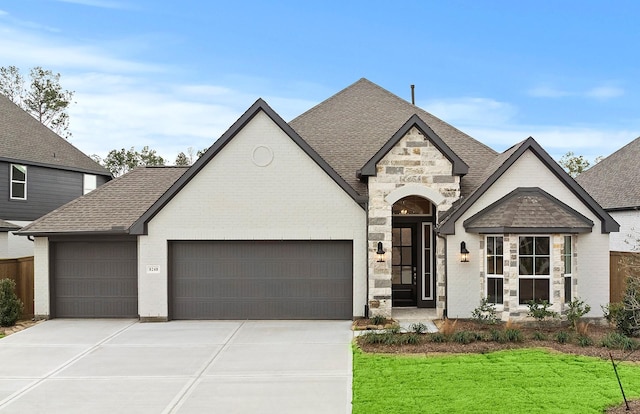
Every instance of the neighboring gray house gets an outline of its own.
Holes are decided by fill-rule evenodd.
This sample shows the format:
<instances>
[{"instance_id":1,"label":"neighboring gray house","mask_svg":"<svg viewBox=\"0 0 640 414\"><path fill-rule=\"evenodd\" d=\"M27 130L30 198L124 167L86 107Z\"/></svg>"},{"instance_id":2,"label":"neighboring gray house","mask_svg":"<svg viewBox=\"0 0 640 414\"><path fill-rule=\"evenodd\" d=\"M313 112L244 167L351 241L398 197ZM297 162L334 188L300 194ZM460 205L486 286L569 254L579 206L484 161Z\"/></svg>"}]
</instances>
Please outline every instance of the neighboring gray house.
<instances>
[{"instance_id":1,"label":"neighboring gray house","mask_svg":"<svg viewBox=\"0 0 640 414\"><path fill-rule=\"evenodd\" d=\"M432 115L363 78L288 123L262 100L257 101L189 168L140 168L24 227L19 234L35 236L36 314L48 317L139 317L143 320L194 319L346 319L367 314L391 315L397 307L433 308L439 316L468 317L484 296L496 305L503 319L524 317L528 300L549 300L557 312L565 311L567 302L577 295L591 305L593 317L609 298L609 233L618 229L617 223L530 137L500 154Z\"/></svg>"},{"instance_id":2,"label":"neighboring gray house","mask_svg":"<svg viewBox=\"0 0 640 414\"><path fill-rule=\"evenodd\" d=\"M33 243L25 238L12 236L12 232L106 182L111 179L111 174L105 169L65 140L43 125L4 96L0 94L0 259L33 255Z\"/></svg>"},{"instance_id":3,"label":"neighboring gray house","mask_svg":"<svg viewBox=\"0 0 640 414\"><path fill-rule=\"evenodd\" d=\"M640 138L637 138L579 175L576 180L620 225L620 231L610 235L610 251L618 251L635 252L640 251Z\"/></svg>"}]
</instances>

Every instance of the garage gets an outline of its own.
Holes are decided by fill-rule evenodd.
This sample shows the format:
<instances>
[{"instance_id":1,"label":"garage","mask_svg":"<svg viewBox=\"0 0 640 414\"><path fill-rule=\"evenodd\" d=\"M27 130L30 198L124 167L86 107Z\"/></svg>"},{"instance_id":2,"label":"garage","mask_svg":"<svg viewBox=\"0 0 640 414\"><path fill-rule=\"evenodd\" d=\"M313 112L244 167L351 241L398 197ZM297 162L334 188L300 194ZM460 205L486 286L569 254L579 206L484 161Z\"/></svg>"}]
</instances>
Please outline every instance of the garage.
<instances>
[{"instance_id":1,"label":"garage","mask_svg":"<svg viewBox=\"0 0 640 414\"><path fill-rule=\"evenodd\" d=\"M353 314L353 241L322 240L307 241L170 241L169 246L170 262L169 285L171 319L351 319Z\"/></svg>"},{"instance_id":2,"label":"garage","mask_svg":"<svg viewBox=\"0 0 640 414\"><path fill-rule=\"evenodd\" d=\"M128 240L90 241L55 241L50 243L51 275L51 315L58 318L129 318L138 316L137 251L137 242Z\"/></svg>"}]
</instances>

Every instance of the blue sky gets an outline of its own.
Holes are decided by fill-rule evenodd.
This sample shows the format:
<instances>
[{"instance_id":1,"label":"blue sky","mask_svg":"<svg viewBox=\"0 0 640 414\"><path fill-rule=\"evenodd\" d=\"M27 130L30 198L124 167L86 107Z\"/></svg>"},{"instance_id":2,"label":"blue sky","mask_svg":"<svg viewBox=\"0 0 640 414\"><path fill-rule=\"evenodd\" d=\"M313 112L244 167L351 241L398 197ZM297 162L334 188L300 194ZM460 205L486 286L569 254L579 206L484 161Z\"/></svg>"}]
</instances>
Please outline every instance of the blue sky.
<instances>
[{"instance_id":1,"label":"blue sky","mask_svg":"<svg viewBox=\"0 0 640 414\"><path fill-rule=\"evenodd\" d=\"M497 150L503 150L531 135L556 158L571 150L590 159L609 154L640 135L640 31L638 25L640 2L634 1L382 1L195 1L133 0L0 0L0 66L18 65L25 74L34 65L60 72L63 87L75 91L75 104L70 108L72 143L88 154L105 155L110 149L149 146L172 162L179 150L208 148L259 96L265 100L287 121L363 77L408 100L412 83L416 85L416 104Z\"/></svg>"}]
</instances>

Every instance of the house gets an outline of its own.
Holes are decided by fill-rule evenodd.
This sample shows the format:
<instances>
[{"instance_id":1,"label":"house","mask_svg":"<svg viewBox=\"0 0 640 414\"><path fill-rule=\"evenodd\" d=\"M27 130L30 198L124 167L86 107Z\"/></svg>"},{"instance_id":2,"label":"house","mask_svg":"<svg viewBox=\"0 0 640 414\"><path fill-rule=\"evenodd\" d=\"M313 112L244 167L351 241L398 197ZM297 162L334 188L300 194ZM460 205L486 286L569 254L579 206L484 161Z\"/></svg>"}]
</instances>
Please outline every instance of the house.
<instances>
[{"instance_id":1,"label":"house","mask_svg":"<svg viewBox=\"0 0 640 414\"><path fill-rule=\"evenodd\" d=\"M363 78L287 123L260 98L189 168L139 168L23 228L19 233L35 237L36 313L46 317L138 317L146 321L177 319L346 319L366 315L391 315L396 307L433 308L439 316L468 317L484 297L495 304L503 319L524 317L529 300L548 300L559 313L573 297L579 296L595 309L608 302L609 233L619 229L612 217L555 162L533 138L527 138L500 154L450 125Z\"/></svg>"},{"instance_id":2,"label":"house","mask_svg":"<svg viewBox=\"0 0 640 414\"><path fill-rule=\"evenodd\" d=\"M640 251L640 166L638 162L640 158L640 138L637 138L579 175L576 180L620 225L620 231L610 235L610 251L635 252Z\"/></svg>"},{"instance_id":3,"label":"house","mask_svg":"<svg viewBox=\"0 0 640 414\"><path fill-rule=\"evenodd\" d=\"M81 195L88 192L111 179L111 174L105 169L65 140L43 125L4 96L0 94L0 259L33 255L33 243L25 238L12 236L12 232Z\"/></svg>"}]
</instances>

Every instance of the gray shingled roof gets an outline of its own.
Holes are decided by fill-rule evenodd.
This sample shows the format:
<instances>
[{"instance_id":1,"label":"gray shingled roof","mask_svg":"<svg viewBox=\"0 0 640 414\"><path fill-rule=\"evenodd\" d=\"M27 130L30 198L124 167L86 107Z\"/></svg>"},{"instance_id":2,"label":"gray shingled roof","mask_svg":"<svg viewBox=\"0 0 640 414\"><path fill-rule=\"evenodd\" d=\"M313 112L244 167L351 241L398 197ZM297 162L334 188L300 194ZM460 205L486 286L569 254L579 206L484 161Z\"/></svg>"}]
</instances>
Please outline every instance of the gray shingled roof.
<instances>
[{"instance_id":1,"label":"gray shingled roof","mask_svg":"<svg viewBox=\"0 0 640 414\"><path fill-rule=\"evenodd\" d=\"M30 164L58 167L64 169L111 176L108 170L101 166L66 140L53 132L15 104L4 95L0 94L0 159L7 161L19 161Z\"/></svg>"},{"instance_id":2,"label":"gray shingled roof","mask_svg":"<svg viewBox=\"0 0 640 414\"><path fill-rule=\"evenodd\" d=\"M150 208L185 171L189 167L138 167L132 171L105 184L93 191L64 205L21 229L19 234L74 233L92 232L107 233L127 233L132 224Z\"/></svg>"},{"instance_id":3,"label":"gray shingled roof","mask_svg":"<svg viewBox=\"0 0 640 414\"><path fill-rule=\"evenodd\" d=\"M9 222L0 219L0 232L4 232L17 230L21 228L21 227Z\"/></svg>"},{"instance_id":4,"label":"gray shingled roof","mask_svg":"<svg viewBox=\"0 0 640 414\"><path fill-rule=\"evenodd\" d=\"M367 195L367 185L356 178L356 173L415 113L469 166L469 172L461 180L461 192L464 197L482 183L480 176L489 161L497 155L495 151L452 126L373 83L363 78L340 92L289 122L295 131L322 157L361 195Z\"/></svg>"},{"instance_id":5,"label":"gray shingled roof","mask_svg":"<svg viewBox=\"0 0 640 414\"><path fill-rule=\"evenodd\" d=\"M524 232L543 233L551 231L566 233L577 233L590 232L594 224L592 221L536 186L536 188L519 188L510 193L465 221L463 225L468 232L497 233L520 233Z\"/></svg>"},{"instance_id":6,"label":"gray shingled roof","mask_svg":"<svg viewBox=\"0 0 640 414\"><path fill-rule=\"evenodd\" d=\"M640 206L640 137L636 139L612 154L589 169L576 177L576 181L601 205L607 210L624 209L634 209Z\"/></svg>"}]
</instances>

